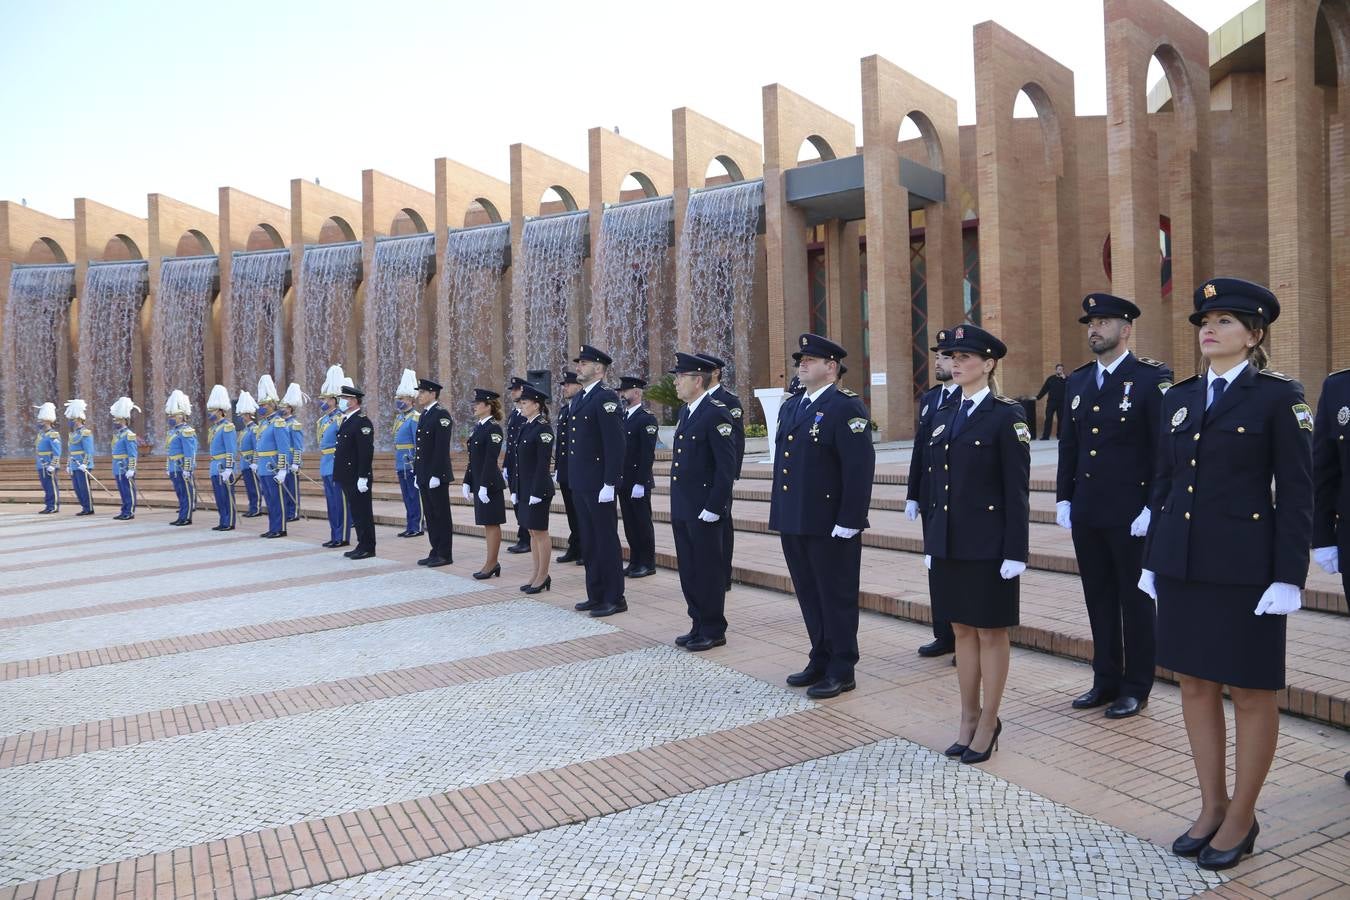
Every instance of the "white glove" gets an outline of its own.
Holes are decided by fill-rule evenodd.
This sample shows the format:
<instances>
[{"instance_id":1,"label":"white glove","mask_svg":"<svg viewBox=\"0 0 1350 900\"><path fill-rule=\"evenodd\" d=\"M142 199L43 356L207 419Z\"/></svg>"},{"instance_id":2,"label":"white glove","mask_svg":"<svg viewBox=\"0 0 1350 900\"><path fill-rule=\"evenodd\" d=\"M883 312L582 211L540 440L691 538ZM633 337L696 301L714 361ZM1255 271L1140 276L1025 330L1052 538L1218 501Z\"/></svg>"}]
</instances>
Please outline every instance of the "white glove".
<instances>
[{"instance_id":1,"label":"white glove","mask_svg":"<svg viewBox=\"0 0 1350 900\"><path fill-rule=\"evenodd\" d=\"M300 466L294 463L289 466L289 471L293 473L298 473L300 470Z\"/></svg>"},{"instance_id":2,"label":"white glove","mask_svg":"<svg viewBox=\"0 0 1350 900\"><path fill-rule=\"evenodd\" d=\"M1339 573L1339 558L1338 547L1333 547L1314 548L1312 553L1315 562L1329 574L1334 575Z\"/></svg>"},{"instance_id":3,"label":"white glove","mask_svg":"<svg viewBox=\"0 0 1350 900\"><path fill-rule=\"evenodd\" d=\"M510 493L510 499L512 506L516 506L518 498L516 493Z\"/></svg>"},{"instance_id":4,"label":"white glove","mask_svg":"<svg viewBox=\"0 0 1350 900\"><path fill-rule=\"evenodd\" d=\"M365 478L358 478L357 483L357 489L359 493L367 493L369 489L369 481Z\"/></svg>"},{"instance_id":5,"label":"white glove","mask_svg":"<svg viewBox=\"0 0 1350 900\"><path fill-rule=\"evenodd\" d=\"M535 505L542 502L542 498L535 496L531 495L528 500L528 505Z\"/></svg>"},{"instance_id":6,"label":"white glove","mask_svg":"<svg viewBox=\"0 0 1350 900\"><path fill-rule=\"evenodd\" d=\"M80 471L87 473L91 472L90 471L90 467L86 464L81 464L79 467Z\"/></svg>"},{"instance_id":7,"label":"white glove","mask_svg":"<svg viewBox=\"0 0 1350 900\"><path fill-rule=\"evenodd\" d=\"M56 465L49 465L45 468L49 474L54 474L56 470Z\"/></svg>"},{"instance_id":8,"label":"white glove","mask_svg":"<svg viewBox=\"0 0 1350 900\"><path fill-rule=\"evenodd\" d=\"M836 537L844 539L851 539L859 533L860 529L847 528L837 524L832 528L831 537Z\"/></svg>"},{"instance_id":9,"label":"white glove","mask_svg":"<svg viewBox=\"0 0 1350 900\"><path fill-rule=\"evenodd\" d=\"M485 504L489 502L488 490L485 485L479 487L477 494L479 501Z\"/></svg>"},{"instance_id":10,"label":"white glove","mask_svg":"<svg viewBox=\"0 0 1350 900\"><path fill-rule=\"evenodd\" d=\"M433 475L428 481L428 486L431 490L439 487L441 483L439 478Z\"/></svg>"},{"instance_id":11,"label":"white glove","mask_svg":"<svg viewBox=\"0 0 1350 900\"><path fill-rule=\"evenodd\" d=\"M932 566L932 559L931 555L924 555L924 565L926 570L931 570Z\"/></svg>"},{"instance_id":12,"label":"white glove","mask_svg":"<svg viewBox=\"0 0 1350 900\"><path fill-rule=\"evenodd\" d=\"M463 498L467 501L472 499L472 490L468 484L464 483L462 486L462 492Z\"/></svg>"},{"instance_id":13,"label":"white glove","mask_svg":"<svg viewBox=\"0 0 1350 900\"><path fill-rule=\"evenodd\" d=\"M915 521L919 515L919 503L915 500L906 500L905 514L908 521Z\"/></svg>"},{"instance_id":14,"label":"white glove","mask_svg":"<svg viewBox=\"0 0 1350 900\"><path fill-rule=\"evenodd\" d=\"M1157 598L1155 573L1151 570L1143 569L1137 584L1138 589L1145 593L1156 602Z\"/></svg>"},{"instance_id":15,"label":"white glove","mask_svg":"<svg viewBox=\"0 0 1350 900\"><path fill-rule=\"evenodd\" d=\"M641 499L645 497L645 486L641 484L635 484L632 489L631 494L631 499Z\"/></svg>"},{"instance_id":16,"label":"white glove","mask_svg":"<svg viewBox=\"0 0 1350 900\"><path fill-rule=\"evenodd\" d=\"M224 480L228 481L232 479L234 474L233 470L227 468L220 471L220 477Z\"/></svg>"},{"instance_id":17,"label":"white glove","mask_svg":"<svg viewBox=\"0 0 1350 900\"><path fill-rule=\"evenodd\" d=\"M279 484L284 483L287 473L284 469L275 473L274 477L274 481Z\"/></svg>"},{"instance_id":18,"label":"white glove","mask_svg":"<svg viewBox=\"0 0 1350 900\"><path fill-rule=\"evenodd\" d=\"M1267 588L1254 611L1255 615L1271 614L1276 615L1286 615L1301 608L1301 589L1295 585L1286 583L1273 583Z\"/></svg>"},{"instance_id":19,"label":"white glove","mask_svg":"<svg viewBox=\"0 0 1350 900\"><path fill-rule=\"evenodd\" d=\"M701 521L708 523L715 523L720 519L720 515L716 514L704 509L699 513L698 518Z\"/></svg>"},{"instance_id":20,"label":"white glove","mask_svg":"<svg viewBox=\"0 0 1350 900\"><path fill-rule=\"evenodd\" d=\"M509 483L509 468L503 468L502 473L503 481Z\"/></svg>"},{"instance_id":21,"label":"white glove","mask_svg":"<svg viewBox=\"0 0 1350 900\"><path fill-rule=\"evenodd\" d=\"M1071 501L1063 500L1056 503L1056 523L1061 527L1067 529L1071 529Z\"/></svg>"},{"instance_id":22,"label":"white glove","mask_svg":"<svg viewBox=\"0 0 1350 900\"><path fill-rule=\"evenodd\" d=\"M598 497L598 502L603 503L613 502L615 499L615 489L613 485L604 485L601 490Z\"/></svg>"},{"instance_id":23,"label":"white glove","mask_svg":"<svg viewBox=\"0 0 1350 900\"><path fill-rule=\"evenodd\" d=\"M252 472L257 473L258 469L258 463L250 463L249 468Z\"/></svg>"},{"instance_id":24,"label":"white glove","mask_svg":"<svg viewBox=\"0 0 1350 900\"><path fill-rule=\"evenodd\" d=\"M1146 505L1130 526L1130 533L1132 537L1146 537L1148 530L1151 520L1151 509Z\"/></svg>"},{"instance_id":25,"label":"white glove","mask_svg":"<svg viewBox=\"0 0 1350 900\"><path fill-rule=\"evenodd\" d=\"M1025 562L1010 560L1004 560L999 571L1000 577L1005 580L1010 580L1019 576L1024 573L1027 567Z\"/></svg>"},{"instance_id":26,"label":"white glove","mask_svg":"<svg viewBox=\"0 0 1350 900\"><path fill-rule=\"evenodd\" d=\"M130 478L134 478L136 474L136 471L133 467L132 469L128 469L126 473L126 477Z\"/></svg>"},{"instance_id":27,"label":"white glove","mask_svg":"<svg viewBox=\"0 0 1350 900\"><path fill-rule=\"evenodd\" d=\"M561 488L560 482L558 476L556 472L554 472L551 477L555 488Z\"/></svg>"}]
</instances>

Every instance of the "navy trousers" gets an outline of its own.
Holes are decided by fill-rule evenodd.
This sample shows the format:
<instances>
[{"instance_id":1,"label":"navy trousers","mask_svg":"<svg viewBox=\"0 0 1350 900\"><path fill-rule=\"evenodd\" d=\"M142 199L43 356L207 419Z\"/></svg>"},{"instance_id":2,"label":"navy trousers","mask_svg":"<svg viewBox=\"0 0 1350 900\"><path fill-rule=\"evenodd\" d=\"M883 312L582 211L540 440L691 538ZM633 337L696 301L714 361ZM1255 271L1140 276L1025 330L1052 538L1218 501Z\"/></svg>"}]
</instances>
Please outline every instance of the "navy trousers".
<instances>
[{"instance_id":1,"label":"navy trousers","mask_svg":"<svg viewBox=\"0 0 1350 900\"><path fill-rule=\"evenodd\" d=\"M723 562L723 532L721 521L709 523L694 519L672 522L680 581L691 622L690 633L698 637L717 639L725 636L727 625L724 608L725 600L725 568Z\"/></svg>"},{"instance_id":2,"label":"navy trousers","mask_svg":"<svg viewBox=\"0 0 1350 900\"><path fill-rule=\"evenodd\" d=\"M857 635L859 619L859 587L862 542L860 534L848 539L824 536L782 534L781 544L811 644L809 667L830 677L846 681L853 679L855 666L859 658Z\"/></svg>"},{"instance_id":3,"label":"navy trousers","mask_svg":"<svg viewBox=\"0 0 1350 900\"><path fill-rule=\"evenodd\" d=\"M604 605L616 605L624 603L624 577L622 571L622 557L618 535L617 502L599 503L596 491L577 491L572 494L576 504L581 546L584 550L587 597L588 601Z\"/></svg>"}]
</instances>

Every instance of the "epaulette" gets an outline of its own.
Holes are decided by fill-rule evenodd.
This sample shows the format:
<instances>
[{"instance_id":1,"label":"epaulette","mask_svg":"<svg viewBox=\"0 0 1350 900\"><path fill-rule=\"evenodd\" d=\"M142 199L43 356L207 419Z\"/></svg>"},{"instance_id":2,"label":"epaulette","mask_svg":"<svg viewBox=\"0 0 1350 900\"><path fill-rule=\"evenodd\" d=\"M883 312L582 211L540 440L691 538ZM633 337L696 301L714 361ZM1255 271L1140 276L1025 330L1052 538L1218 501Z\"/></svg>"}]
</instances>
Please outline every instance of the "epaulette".
<instances>
[{"instance_id":1,"label":"epaulette","mask_svg":"<svg viewBox=\"0 0 1350 900\"><path fill-rule=\"evenodd\" d=\"M80 436L88 436L92 435L91 428L85 427L80 430Z\"/></svg>"},{"instance_id":2,"label":"epaulette","mask_svg":"<svg viewBox=\"0 0 1350 900\"><path fill-rule=\"evenodd\" d=\"M1172 390L1200 378L1200 374L1195 374L1181 380L1174 382L1172 386Z\"/></svg>"},{"instance_id":3,"label":"epaulette","mask_svg":"<svg viewBox=\"0 0 1350 900\"><path fill-rule=\"evenodd\" d=\"M296 430L303 430L302 424L297 420L290 422L292 428Z\"/></svg>"},{"instance_id":4,"label":"epaulette","mask_svg":"<svg viewBox=\"0 0 1350 900\"><path fill-rule=\"evenodd\" d=\"M1019 406L1021 405L1020 401L1001 395L995 395L995 399L999 402L1006 404Z\"/></svg>"},{"instance_id":5,"label":"epaulette","mask_svg":"<svg viewBox=\"0 0 1350 900\"><path fill-rule=\"evenodd\" d=\"M1161 368L1165 365L1160 361L1145 357L1140 356L1136 357L1137 361L1145 365L1157 368Z\"/></svg>"},{"instance_id":6,"label":"epaulette","mask_svg":"<svg viewBox=\"0 0 1350 900\"><path fill-rule=\"evenodd\" d=\"M1279 372L1267 369L1260 369L1257 374L1267 376L1283 382L1289 382L1293 381L1292 377Z\"/></svg>"},{"instance_id":7,"label":"epaulette","mask_svg":"<svg viewBox=\"0 0 1350 900\"><path fill-rule=\"evenodd\" d=\"M1081 371L1097 364L1095 361L1089 361L1073 370L1075 372Z\"/></svg>"},{"instance_id":8,"label":"epaulette","mask_svg":"<svg viewBox=\"0 0 1350 900\"><path fill-rule=\"evenodd\" d=\"M709 398L710 402L717 407L726 408L726 404L720 401L715 398Z\"/></svg>"},{"instance_id":9,"label":"epaulette","mask_svg":"<svg viewBox=\"0 0 1350 900\"><path fill-rule=\"evenodd\" d=\"M420 420L421 411L413 411L410 416L415 420Z\"/></svg>"},{"instance_id":10,"label":"epaulette","mask_svg":"<svg viewBox=\"0 0 1350 900\"><path fill-rule=\"evenodd\" d=\"M136 433L128 430L125 436L125 440L133 440L137 437Z\"/></svg>"},{"instance_id":11,"label":"epaulette","mask_svg":"<svg viewBox=\"0 0 1350 900\"><path fill-rule=\"evenodd\" d=\"M45 436L49 438L59 438L59 433L56 429L52 429L47 432Z\"/></svg>"},{"instance_id":12,"label":"epaulette","mask_svg":"<svg viewBox=\"0 0 1350 900\"><path fill-rule=\"evenodd\" d=\"M846 396L855 398L859 396L858 394L850 389L846 388L840 388L838 392Z\"/></svg>"},{"instance_id":13,"label":"epaulette","mask_svg":"<svg viewBox=\"0 0 1350 900\"><path fill-rule=\"evenodd\" d=\"M1339 370L1328 374L1327 378L1350 374L1350 367L1345 369Z\"/></svg>"},{"instance_id":14,"label":"epaulette","mask_svg":"<svg viewBox=\"0 0 1350 900\"><path fill-rule=\"evenodd\" d=\"M185 425L181 429L180 434L186 437L195 436L195 431L192 426Z\"/></svg>"},{"instance_id":15,"label":"epaulette","mask_svg":"<svg viewBox=\"0 0 1350 900\"><path fill-rule=\"evenodd\" d=\"M231 431L235 431L235 427L232 423L227 421L223 425L224 430Z\"/></svg>"}]
</instances>

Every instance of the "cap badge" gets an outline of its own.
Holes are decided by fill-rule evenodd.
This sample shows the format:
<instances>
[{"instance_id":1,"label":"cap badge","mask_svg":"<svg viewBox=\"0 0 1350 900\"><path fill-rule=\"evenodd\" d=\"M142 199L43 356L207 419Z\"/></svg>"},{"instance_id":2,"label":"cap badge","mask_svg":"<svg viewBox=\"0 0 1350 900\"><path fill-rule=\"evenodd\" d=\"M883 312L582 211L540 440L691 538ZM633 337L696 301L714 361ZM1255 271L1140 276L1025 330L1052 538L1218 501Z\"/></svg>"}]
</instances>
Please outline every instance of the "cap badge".
<instances>
[{"instance_id":1,"label":"cap badge","mask_svg":"<svg viewBox=\"0 0 1350 900\"><path fill-rule=\"evenodd\" d=\"M800 339L800 343L803 347L807 346L808 342L807 336L803 335Z\"/></svg>"},{"instance_id":2,"label":"cap badge","mask_svg":"<svg viewBox=\"0 0 1350 900\"><path fill-rule=\"evenodd\" d=\"M1217 290L1212 283L1204 285L1203 294L1204 298L1213 298L1217 296Z\"/></svg>"},{"instance_id":3,"label":"cap badge","mask_svg":"<svg viewBox=\"0 0 1350 900\"><path fill-rule=\"evenodd\" d=\"M964 338L964 327L959 327L955 329L954 335L955 339L960 340Z\"/></svg>"},{"instance_id":4,"label":"cap badge","mask_svg":"<svg viewBox=\"0 0 1350 900\"><path fill-rule=\"evenodd\" d=\"M1093 297L1088 297L1087 302L1089 307L1095 307L1096 303L1096 299Z\"/></svg>"}]
</instances>

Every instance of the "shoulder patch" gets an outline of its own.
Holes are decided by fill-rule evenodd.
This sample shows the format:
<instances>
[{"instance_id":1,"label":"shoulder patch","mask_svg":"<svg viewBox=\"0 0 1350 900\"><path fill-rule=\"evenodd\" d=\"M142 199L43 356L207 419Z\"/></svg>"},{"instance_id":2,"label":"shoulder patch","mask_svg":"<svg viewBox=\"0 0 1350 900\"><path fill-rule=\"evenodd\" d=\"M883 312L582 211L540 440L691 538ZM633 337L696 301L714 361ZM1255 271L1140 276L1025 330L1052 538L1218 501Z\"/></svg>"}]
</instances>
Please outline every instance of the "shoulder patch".
<instances>
[{"instance_id":1,"label":"shoulder patch","mask_svg":"<svg viewBox=\"0 0 1350 900\"><path fill-rule=\"evenodd\" d=\"M124 437L128 440L135 440L137 437L136 433L128 431Z\"/></svg>"},{"instance_id":2,"label":"shoulder patch","mask_svg":"<svg viewBox=\"0 0 1350 900\"><path fill-rule=\"evenodd\" d=\"M420 420L421 412L419 411L413 411L411 414L411 418L415 421Z\"/></svg>"},{"instance_id":3,"label":"shoulder patch","mask_svg":"<svg viewBox=\"0 0 1350 900\"><path fill-rule=\"evenodd\" d=\"M645 427L646 433L654 435L658 433L658 425L650 424Z\"/></svg>"},{"instance_id":4,"label":"shoulder patch","mask_svg":"<svg viewBox=\"0 0 1350 900\"><path fill-rule=\"evenodd\" d=\"M1142 364L1157 368L1161 368L1164 364L1160 361L1145 357L1140 356L1135 358Z\"/></svg>"},{"instance_id":5,"label":"shoulder patch","mask_svg":"<svg viewBox=\"0 0 1350 900\"><path fill-rule=\"evenodd\" d=\"M491 441L494 443L501 443L503 439L501 434L497 433L492 433L490 436Z\"/></svg>"},{"instance_id":6,"label":"shoulder patch","mask_svg":"<svg viewBox=\"0 0 1350 900\"><path fill-rule=\"evenodd\" d=\"M854 391L850 389L846 388L838 388L839 392L845 396L852 397L858 397L859 395Z\"/></svg>"},{"instance_id":7,"label":"shoulder patch","mask_svg":"<svg viewBox=\"0 0 1350 900\"><path fill-rule=\"evenodd\" d=\"M547 430L545 430L540 433L540 442L547 444L553 442L554 436L552 432Z\"/></svg>"},{"instance_id":8,"label":"shoulder patch","mask_svg":"<svg viewBox=\"0 0 1350 900\"><path fill-rule=\"evenodd\" d=\"M92 430L87 427L83 427L80 431L81 436L92 436Z\"/></svg>"},{"instance_id":9,"label":"shoulder patch","mask_svg":"<svg viewBox=\"0 0 1350 900\"><path fill-rule=\"evenodd\" d=\"M1279 372L1267 369L1262 369L1256 374L1267 376L1281 381L1288 382L1293 381L1292 377Z\"/></svg>"},{"instance_id":10,"label":"shoulder patch","mask_svg":"<svg viewBox=\"0 0 1350 900\"><path fill-rule=\"evenodd\" d=\"M743 413L742 407L733 407L729 410L733 418L741 418Z\"/></svg>"},{"instance_id":11,"label":"shoulder patch","mask_svg":"<svg viewBox=\"0 0 1350 900\"><path fill-rule=\"evenodd\" d=\"M1314 419L1313 412L1307 403L1299 403L1292 406L1293 413L1300 428L1313 431L1314 423Z\"/></svg>"},{"instance_id":12,"label":"shoulder patch","mask_svg":"<svg viewBox=\"0 0 1350 900\"><path fill-rule=\"evenodd\" d=\"M361 432L364 435L370 435L372 432L372 428L368 426L366 427L362 427Z\"/></svg>"},{"instance_id":13,"label":"shoulder patch","mask_svg":"<svg viewBox=\"0 0 1350 900\"><path fill-rule=\"evenodd\" d=\"M865 418L859 417L855 417L848 420L847 424L851 432L858 434L863 433L869 426L869 421Z\"/></svg>"},{"instance_id":14,"label":"shoulder patch","mask_svg":"<svg viewBox=\"0 0 1350 900\"><path fill-rule=\"evenodd\" d=\"M46 437L51 438L59 438L59 432L53 429L46 432Z\"/></svg>"},{"instance_id":15,"label":"shoulder patch","mask_svg":"<svg viewBox=\"0 0 1350 900\"><path fill-rule=\"evenodd\" d=\"M290 423L292 428L296 430L303 430L302 424L298 421L294 421Z\"/></svg>"},{"instance_id":16,"label":"shoulder patch","mask_svg":"<svg viewBox=\"0 0 1350 900\"><path fill-rule=\"evenodd\" d=\"M710 402L714 405L718 407L724 408L727 406L722 402L713 397L710 397Z\"/></svg>"},{"instance_id":17,"label":"shoulder patch","mask_svg":"<svg viewBox=\"0 0 1350 900\"><path fill-rule=\"evenodd\" d=\"M618 406L617 402L609 401L603 404L604 411L608 413L612 413L617 412Z\"/></svg>"},{"instance_id":18,"label":"shoulder patch","mask_svg":"<svg viewBox=\"0 0 1350 900\"><path fill-rule=\"evenodd\" d=\"M1029 428L1025 422L1013 422L1015 434L1018 440L1029 445L1031 441L1031 433Z\"/></svg>"},{"instance_id":19,"label":"shoulder patch","mask_svg":"<svg viewBox=\"0 0 1350 900\"><path fill-rule=\"evenodd\" d=\"M721 423L716 426L717 432L724 437L727 437L731 435L733 431L733 426L728 423Z\"/></svg>"},{"instance_id":20,"label":"shoulder patch","mask_svg":"<svg viewBox=\"0 0 1350 900\"><path fill-rule=\"evenodd\" d=\"M1161 393L1165 394L1173 385L1173 383L1165 380L1157 382L1157 386Z\"/></svg>"},{"instance_id":21,"label":"shoulder patch","mask_svg":"<svg viewBox=\"0 0 1350 900\"><path fill-rule=\"evenodd\" d=\"M443 417L439 419L439 424L443 427L449 427L452 421L448 418Z\"/></svg>"}]
</instances>

